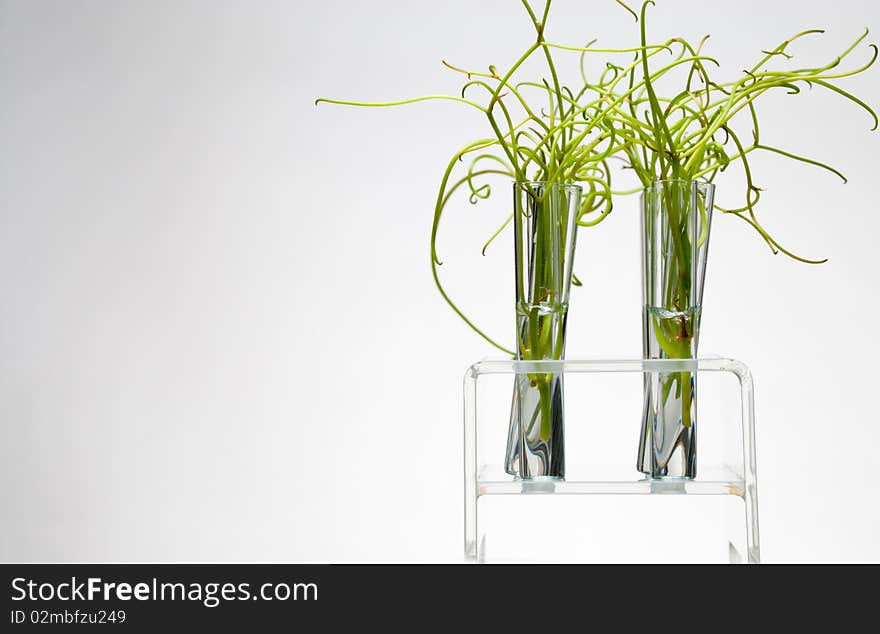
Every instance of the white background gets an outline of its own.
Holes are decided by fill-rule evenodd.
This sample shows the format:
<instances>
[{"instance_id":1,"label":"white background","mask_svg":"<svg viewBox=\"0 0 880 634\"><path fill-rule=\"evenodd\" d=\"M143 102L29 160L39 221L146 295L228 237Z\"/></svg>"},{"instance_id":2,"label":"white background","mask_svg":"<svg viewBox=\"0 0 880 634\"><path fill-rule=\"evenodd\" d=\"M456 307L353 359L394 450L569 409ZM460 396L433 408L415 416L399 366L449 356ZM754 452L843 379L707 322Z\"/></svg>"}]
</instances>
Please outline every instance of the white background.
<instances>
[{"instance_id":1,"label":"white background","mask_svg":"<svg viewBox=\"0 0 880 634\"><path fill-rule=\"evenodd\" d=\"M456 561L461 557L460 381L467 364L493 352L448 310L430 280L428 240L436 186L448 158L458 147L488 132L480 116L454 104L432 103L379 111L313 105L316 96L377 100L456 91L460 79L440 65L441 58L469 67L508 66L533 39L520 3L507 0L323 2L39 1L0 1L0 519L1 560ZM831 261L815 268L773 255L744 222L717 216L709 260L701 349L740 358L751 366L757 383L758 447L763 554L768 561L879 561L877 332L878 140L864 111L817 89L796 97L772 95L762 104L764 141L831 161L851 178L846 186L830 174L770 157L755 161L758 184L767 189L761 211L766 226L794 250ZM880 5L873 2L742 1L731 3L662 0L652 12L651 39L712 33L709 48L733 79L764 50L804 28L827 27L827 35L796 48L803 63L830 58L867 26L880 30ZM605 224L580 233L576 269L586 287L573 290L567 356L640 354L637 202L622 199ZM453 206L439 236L443 279L464 308L491 333L509 343L513 328L510 235L482 258L478 248L506 213L508 190L502 186L487 204ZM635 22L612 2L557 1L547 37L572 44L636 45ZM843 83L872 104L880 104L880 70ZM718 203L738 205L737 181L719 185ZM868 59L863 45L853 60Z\"/></svg>"}]
</instances>

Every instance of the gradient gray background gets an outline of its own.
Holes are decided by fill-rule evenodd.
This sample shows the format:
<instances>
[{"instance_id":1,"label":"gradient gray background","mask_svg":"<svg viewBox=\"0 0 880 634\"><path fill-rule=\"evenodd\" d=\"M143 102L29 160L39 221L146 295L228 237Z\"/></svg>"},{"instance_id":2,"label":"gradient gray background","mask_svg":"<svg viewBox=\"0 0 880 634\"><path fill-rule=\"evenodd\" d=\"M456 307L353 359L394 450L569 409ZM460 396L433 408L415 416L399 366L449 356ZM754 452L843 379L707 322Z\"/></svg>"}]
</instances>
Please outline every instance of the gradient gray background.
<instances>
[{"instance_id":1,"label":"gradient gray background","mask_svg":"<svg viewBox=\"0 0 880 634\"><path fill-rule=\"evenodd\" d=\"M440 66L441 57L465 66L508 65L534 37L517 1L323 2L0 1L0 447L0 560L457 561L461 555L460 388L464 367L493 351L467 330L432 288L427 247L435 190L447 156L484 130L481 118L451 104L423 104L392 112L313 106L315 96L385 99L457 90L458 78ZM877 133L869 135L867 114L817 90L799 97L771 97L763 104L765 140L832 161L851 178L845 187L834 176L767 157L755 162L765 175L764 223L794 250L832 259L813 268L771 254L746 225L726 216L715 218L701 348L743 359L757 380L758 449L763 550L766 561L880 560L877 292ZM843 48L864 26L880 29L880 5L873 2L744 1L731 3L662 0L653 12L652 39L713 33L709 48L732 78L763 49L802 29L823 26L829 33L813 47L816 62ZM580 234L576 269L588 286L573 292L568 356L641 353L636 200L620 202L606 224ZM512 339L509 252L503 244L482 259L478 248L504 212L505 190L494 204L451 211L441 234L444 280L469 311L495 336ZM550 38L575 44L597 37L607 46L634 42L634 22L613 3L556 1ZM880 104L880 76L877 69L845 84L873 104ZM734 203L733 189L720 185L719 202Z\"/></svg>"}]
</instances>

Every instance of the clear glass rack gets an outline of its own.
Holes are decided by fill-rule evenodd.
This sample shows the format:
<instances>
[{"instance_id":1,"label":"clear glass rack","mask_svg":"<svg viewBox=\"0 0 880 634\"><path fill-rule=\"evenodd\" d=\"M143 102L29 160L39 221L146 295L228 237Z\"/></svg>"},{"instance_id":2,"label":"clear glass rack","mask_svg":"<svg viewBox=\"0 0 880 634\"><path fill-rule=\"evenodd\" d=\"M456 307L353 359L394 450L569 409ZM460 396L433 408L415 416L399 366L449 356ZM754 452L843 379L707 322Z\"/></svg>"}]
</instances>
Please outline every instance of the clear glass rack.
<instances>
[{"instance_id":1,"label":"clear glass rack","mask_svg":"<svg viewBox=\"0 0 880 634\"><path fill-rule=\"evenodd\" d=\"M756 563L760 562L754 420L754 393L752 375L744 363L728 358L712 357L696 359L606 359L547 361L484 360L471 365L464 378L464 529L466 559L478 562L511 561L603 562L707 562ZM643 380L648 374L690 372L699 384L697 476L692 479L652 479L635 470L643 401ZM513 382L517 374L558 373L564 377L565 480L523 480L504 471Z\"/></svg>"}]
</instances>

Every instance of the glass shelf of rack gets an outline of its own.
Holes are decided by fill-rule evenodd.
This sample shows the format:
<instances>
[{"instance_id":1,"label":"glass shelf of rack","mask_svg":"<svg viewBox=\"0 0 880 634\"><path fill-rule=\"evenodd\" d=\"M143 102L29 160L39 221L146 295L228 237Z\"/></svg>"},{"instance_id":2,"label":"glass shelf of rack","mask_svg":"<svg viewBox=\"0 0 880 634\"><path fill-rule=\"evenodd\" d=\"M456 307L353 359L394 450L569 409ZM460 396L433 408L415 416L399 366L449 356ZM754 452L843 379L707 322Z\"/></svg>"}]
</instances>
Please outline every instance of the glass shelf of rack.
<instances>
[{"instance_id":1,"label":"glass shelf of rack","mask_svg":"<svg viewBox=\"0 0 880 634\"><path fill-rule=\"evenodd\" d=\"M549 361L484 360L470 366L464 379L465 555L468 560L480 562L530 561L539 562L711 562L756 563L760 560L755 452L753 379L747 367L737 360L719 357L677 360L607 359ZM699 386L697 401L697 476L693 479L652 479L635 470L643 403L643 381L646 374L691 372ZM564 379L565 480L523 480L504 471L513 383L516 374L559 373Z\"/></svg>"}]
</instances>

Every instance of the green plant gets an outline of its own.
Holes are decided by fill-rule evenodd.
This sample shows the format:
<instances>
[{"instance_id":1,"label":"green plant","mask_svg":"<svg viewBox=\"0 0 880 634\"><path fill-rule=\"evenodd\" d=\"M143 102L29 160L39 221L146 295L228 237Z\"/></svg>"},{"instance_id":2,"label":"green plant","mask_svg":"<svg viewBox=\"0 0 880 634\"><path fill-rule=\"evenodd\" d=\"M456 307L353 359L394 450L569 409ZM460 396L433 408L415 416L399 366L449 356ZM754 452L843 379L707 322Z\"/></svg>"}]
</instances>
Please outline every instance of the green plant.
<instances>
[{"instance_id":1,"label":"green plant","mask_svg":"<svg viewBox=\"0 0 880 634\"><path fill-rule=\"evenodd\" d=\"M870 59L846 71L842 65L868 35L867 30L831 61L819 67L779 68L777 62L792 60L791 46L800 40L824 32L816 29L799 32L770 50L762 51L758 61L735 79L720 82L713 77L719 63L703 52L708 36L695 45L679 36L655 46L648 45L646 15L652 0L645 0L638 14L627 7L639 25L640 50L626 63L608 63L606 73L591 87L603 100L601 125L624 142L621 147L625 165L635 173L641 184L639 191L658 181L674 181L660 188L661 205L672 255L663 283L662 298L657 298L659 314L650 312L655 307L645 306L649 337L666 358L686 358L695 356L700 309L689 304L696 279L692 259L708 237L708 212L698 197L696 209L690 209L685 184L699 180L710 182L736 164L742 169L746 188L744 200L739 206L714 208L747 222L773 250L805 263L818 264L825 261L802 257L784 247L759 223L755 210L762 196L749 158L756 152L768 152L829 171L847 181L838 170L821 161L764 143L759 126L758 104L761 96L780 91L795 96L805 88L826 89L865 110L873 120L873 131L878 128L878 118L872 107L839 85L839 81L870 69L878 57L878 47L869 43ZM695 381L689 373L677 373L661 378L660 408L665 408L672 390L680 407L677 417L685 428L690 426Z\"/></svg>"},{"instance_id":2,"label":"green plant","mask_svg":"<svg viewBox=\"0 0 880 634\"><path fill-rule=\"evenodd\" d=\"M634 193L658 180L711 181L735 164L742 168L747 189L741 206L714 208L747 222L773 250L809 264L825 262L801 257L783 246L759 223L755 211L762 195L748 157L756 152L768 152L830 171L846 181L839 171L827 164L762 142L756 102L765 94L782 91L795 96L805 87L827 89L866 110L878 127L878 115L863 101L838 85L840 80L871 69L879 53L872 43L870 60L848 71L839 68L867 36L867 30L836 57L821 67L771 69L779 59L791 60L790 46L802 39L823 32L817 29L800 32L767 51L741 77L720 83L711 76L718 62L703 52L708 35L695 45L679 36L657 44L648 43L645 13L654 0L645 0L637 14L621 0L614 1L631 13L640 26L638 47L616 49L568 46L547 41L545 35L551 0L547 0L539 17L527 0L520 0L534 28L536 38L504 72L490 65L487 72L462 68L443 61L448 69L465 76L460 95L432 95L381 103L320 99L315 102L366 107L390 107L440 99L462 104L485 116L492 135L471 141L453 153L443 173L435 202L430 244L431 269L438 290L455 312L477 333L504 352L515 354L479 329L452 300L440 281L437 239L441 218L456 193L467 192L471 205L490 198L493 189L486 179L501 176L523 183L538 181L551 185L581 184L585 189L578 215L578 225L592 227L608 217L615 193ZM682 317L656 324L658 340L668 357L690 356L696 321ZM682 239L676 246L679 273L668 285L668 305L689 294L691 263L687 232L682 224L671 232ZM527 358L558 358L558 351L524 344L558 339L543 331L545 321L535 316L521 329L519 350ZM581 54L581 81L575 89L560 80L552 52L562 50ZM612 192L611 158L621 158L640 180L642 188L625 192ZM627 63L608 62L597 81L589 81L583 65L586 54L633 54ZM518 73L532 55L542 55L550 78L520 80ZM686 213L676 214L675 200L666 203L673 225L686 222ZM513 219L512 211L484 245L483 252ZM674 86L663 92L664 82Z\"/></svg>"},{"instance_id":3,"label":"green plant","mask_svg":"<svg viewBox=\"0 0 880 634\"><path fill-rule=\"evenodd\" d=\"M611 171L607 160L620 149L613 126L599 126L605 96L592 93L585 79L576 91L560 79L553 52L560 49L586 52L586 48L568 47L549 42L544 38L552 0L547 0L539 17L527 0L520 0L535 31L535 39L505 71L491 64L486 71L461 68L444 61L446 67L464 77L460 95L432 95L392 102L376 103L322 99L316 101L364 107L388 107L441 99L462 104L484 115L492 134L469 142L452 154L442 176L436 198L430 240L430 257L433 279L445 302L477 333L501 351L527 360L560 359L563 351L566 303L560 299L569 286L570 265L560 268L560 246L570 239L568 216L559 214L557 208L565 208L568 215L570 190L556 186L580 185L582 189L576 222L582 227L599 224L612 210ZM483 247L483 253L513 220L519 233L528 224L535 237L529 267L530 284L523 284L520 270L517 310L517 342L516 353L485 334L452 300L440 280L438 269L442 264L437 251L438 228L445 211L457 192L466 192L472 205L489 198L493 192L488 178L506 177L518 183L517 203ZM527 375L529 386L520 389L518 397L524 404L531 389L538 399L525 415L529 419L527 436L540 416L538 443L549 442L553 427L551 410L553 375L536 373ZM521 78L524 64L535 55L543 57L549 78ZM518 269L522 266L522 245L517 246Z\"/></svg>"}]
</instances>

